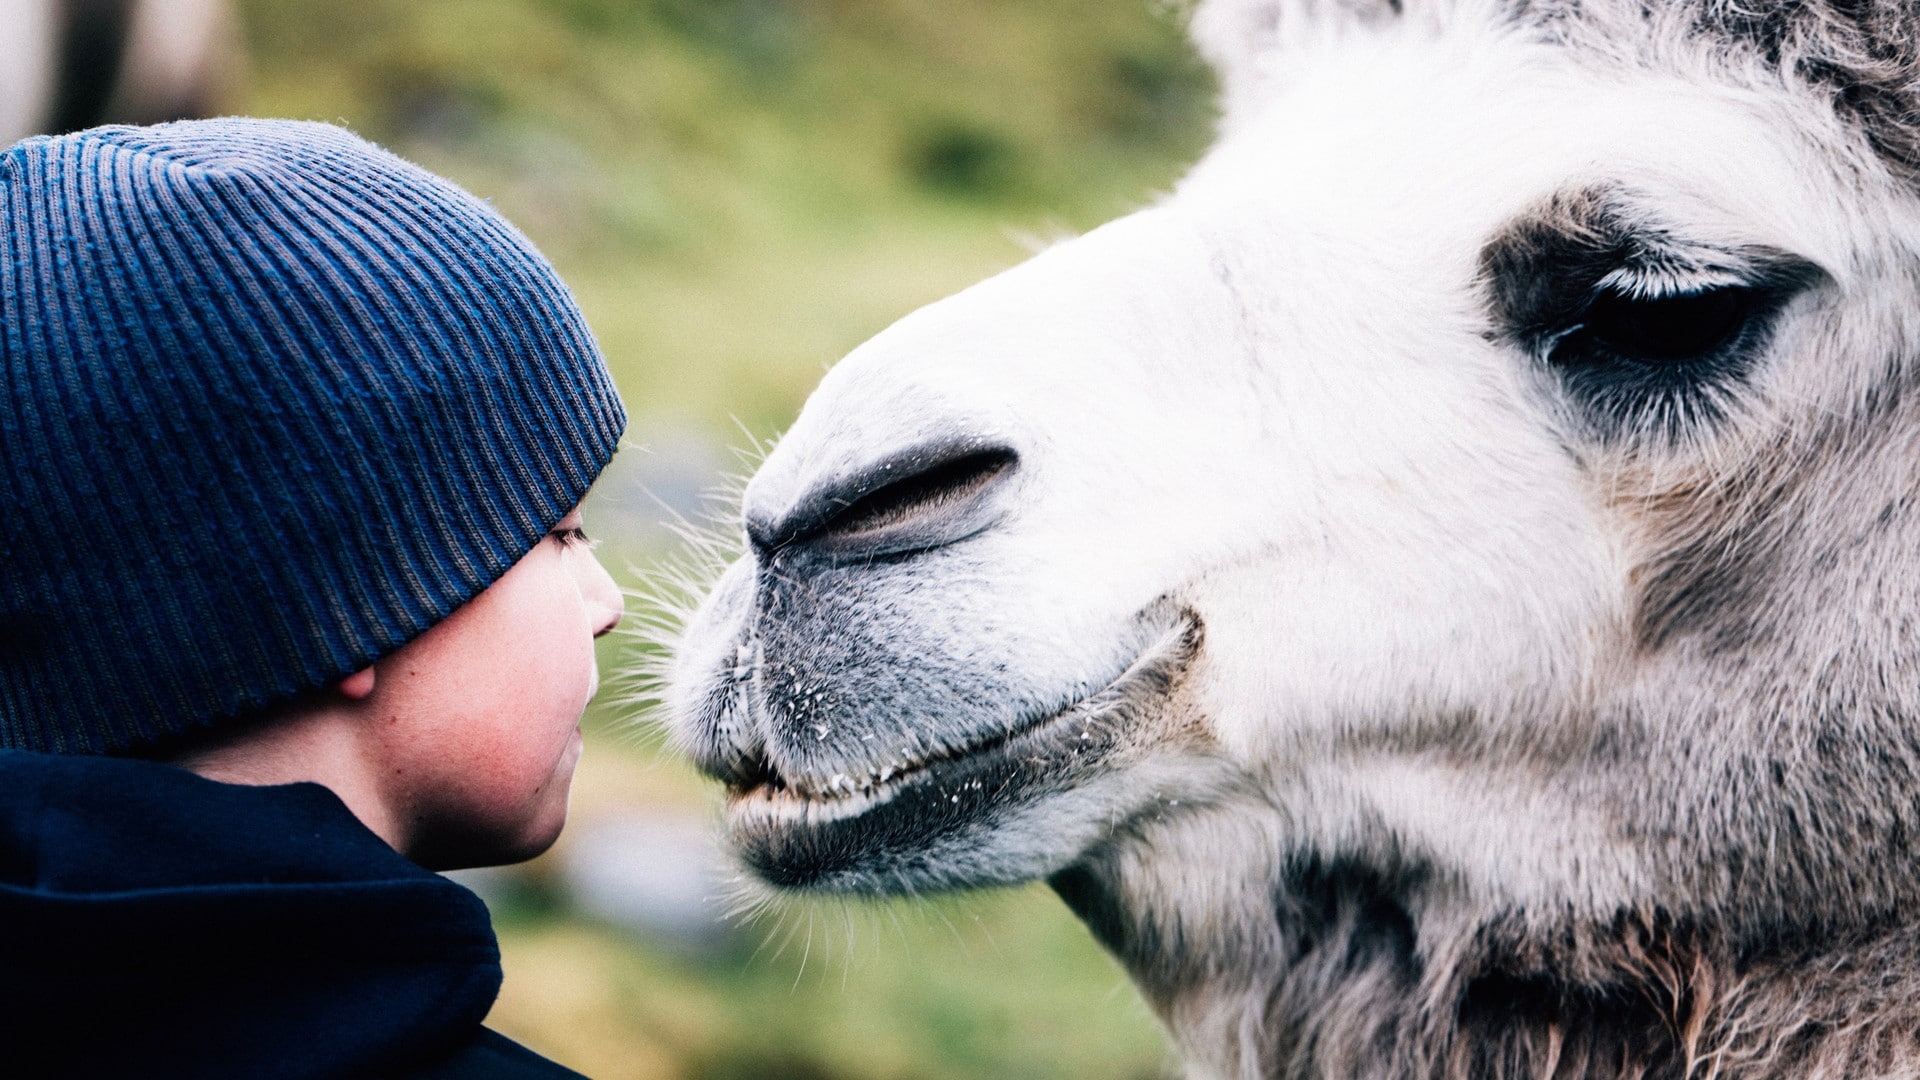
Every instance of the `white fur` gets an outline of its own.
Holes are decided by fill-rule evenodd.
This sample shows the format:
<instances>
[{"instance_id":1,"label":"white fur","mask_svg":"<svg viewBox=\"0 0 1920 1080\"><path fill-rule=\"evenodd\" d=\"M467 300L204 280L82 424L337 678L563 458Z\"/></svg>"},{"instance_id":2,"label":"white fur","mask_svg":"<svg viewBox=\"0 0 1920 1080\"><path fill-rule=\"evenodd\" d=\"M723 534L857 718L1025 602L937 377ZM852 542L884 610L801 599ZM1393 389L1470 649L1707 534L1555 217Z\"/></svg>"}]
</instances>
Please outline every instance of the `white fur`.
<instances>
[{"instance_id":1,"label":"white fur","mask_svg":"<svg viewBox=\"0 0 1920 1080\"><path fill-rule=\"evenodd\" d=\"M1608 914L1683 905L1710 892L1711 854L1649 837L1662 828L1744 829L1737 776L1757 752L1724 724L1743 685L1793 677L1808 711L1842 693L1818 674L1895 651L1896 615L1782 593L1801 647L1772 671L1714 675L1685 647L1649 654L1633 628L1646 568L1693 532L1745 542L1737 522L1663 518L1674 492L1729 491L1817 422L1860 410L1920 346L1913 317L1920 206L1821 100L1733 48L1641 28L1636 5L1591 4L1587 50L1516 25L1483 0L1415 4L1401 17L1368 3L1214 1L1195 15L1195 35L1224 73L1222 138L1168 198L903 320L834 367L744 495L747 514L777 517L819 479L889 458L930 429L959 429L1018 451L1013 512L967 545L967 572L882 598L903 625L936 629L956 665L1005 664L1034 701L1071 699L1103 684L1138 651L1137 614L1166 597L1200 616L1206 645L1180 698L1218 749L1211 759L1170 749L1162 769L1135 771L1131 794L1049 803L1055 868L1089 856L1085 827L1129 822L1110 871L1132 908L1189 920L1188 945L1223 969L1214 983L1154 997L1207 1076L1277 1069L1262 1007L1261 937L1247 928L1287 853L1418 863L1436 875L1414 914L1425 959L1437 968L1484 912ZM1712 248L1785 251L1820 268L1826 280L1792 303L1725 422L1667 445L1581 445L1540 362L1492 332L1479 254L1496 235L1558 194L1597 185L1623 191L1672 234ZM692 626L675 707L686 713L709 656L743 634L747 613L710 611ZM1867 477L1800 493L1799 521L1846 520L1905 482ZM1029 865L1050 834L1027 815L1006 851ZM1649 751L1648 759L1602 762L1607 739ZM1901 708L1917 692L1892 678Z\"/></svg>"}]
</instances>

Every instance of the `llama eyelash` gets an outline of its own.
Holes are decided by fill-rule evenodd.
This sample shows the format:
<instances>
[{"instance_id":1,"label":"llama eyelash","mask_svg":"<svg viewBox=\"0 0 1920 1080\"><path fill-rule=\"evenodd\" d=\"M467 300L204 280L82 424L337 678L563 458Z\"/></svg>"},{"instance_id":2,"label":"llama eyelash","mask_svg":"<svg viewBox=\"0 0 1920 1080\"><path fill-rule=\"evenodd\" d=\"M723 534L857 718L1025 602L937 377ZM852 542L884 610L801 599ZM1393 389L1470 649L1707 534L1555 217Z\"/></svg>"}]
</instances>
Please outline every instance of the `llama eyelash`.
<instances>
[{"instance_id":1,"label":"llama eyelash","mask_svg":"<svg viewBox=\"0 0 1920 1080\"><path fill-rule=\"evenodd\" d=\"M1665 442L1718 419L1763 359L1774 323L1788 302L1825 277L1817 265L1782 250L1750 246L1722 247L1686 240L1670 228L1652 224L1616 191L1567 191L1493 241L1482 253L1483 279L1498 328L1492 338L1514 344L1554 376L1588 437L1603 442L1650 439Z\"/></svg>"},{"instance_id":2,"label":"llama eyelash","mask_svg":"<svg viewBox=\"0 0 1920 1080\"><path fill-rule=\"evenodd\" d=\"M1629 433L1677 435L1696 423L1716 421L1723 414L1729 389L1750 376L1768 345L1772 329L1784 305L1823 276L1809 263L1781 256L1772 265L1756 266L1737 278L1724 272L1693 281L1652 280L1623 268L1601 280L1575 315L1539 347L1539 356L1593 421L1602 438Z\"/></svg>"},{"instance_id":3,"label":"llama eyelash","mask_svg":"<svg viewBox=\"0 0 1920 1080\"><path fill-rule=\"evenodd\" d=\"M599 547L599 541L591 537L581 528L564 528L551 530L549 537L555 540L564 548L580 547L590 550Z\"/></svg>"}]
</instances>

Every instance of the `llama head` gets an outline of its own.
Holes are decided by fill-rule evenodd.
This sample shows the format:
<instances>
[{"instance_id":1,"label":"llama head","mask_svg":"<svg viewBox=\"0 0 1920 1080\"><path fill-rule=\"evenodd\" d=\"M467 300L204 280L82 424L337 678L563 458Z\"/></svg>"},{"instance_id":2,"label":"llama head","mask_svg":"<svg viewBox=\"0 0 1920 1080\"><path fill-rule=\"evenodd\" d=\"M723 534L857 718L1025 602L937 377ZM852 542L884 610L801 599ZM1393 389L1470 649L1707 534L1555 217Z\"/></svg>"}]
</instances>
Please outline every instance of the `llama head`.
<instances>
[{"instance_id":1,"label":"llama head","mask_svg":"<svg viewBox=\"0 0 1920 1080\"><path fill-rule=\"evenodd\" d=\"M1299 866L1357 866L1409 921L1592 918L1648 908L1790 935L1795 927L1868 923L1920 897L1903 851L1920 822L1920 610L1906 565L1920 537L1913 371L1920 204L1887 151L1905 135L1877 120L1871 97L1833 94L1848 37L1812 5L1739 24L1697 5L1215 0L1196 14L1196 34L1223 71L1227 110L1220 140L1169 197L904 319L834 367L744 494L749 553L726 573L682 640L671 695L678 733L698 761L731 786L728 830L750 866L771 883L852 891L915 891L1053 876L1094 919L1141 969L1147 936L1224 956L1268 947L1272 921L1219 918L1243 891L1266 913Z\"/></svg>"}]
</instances>

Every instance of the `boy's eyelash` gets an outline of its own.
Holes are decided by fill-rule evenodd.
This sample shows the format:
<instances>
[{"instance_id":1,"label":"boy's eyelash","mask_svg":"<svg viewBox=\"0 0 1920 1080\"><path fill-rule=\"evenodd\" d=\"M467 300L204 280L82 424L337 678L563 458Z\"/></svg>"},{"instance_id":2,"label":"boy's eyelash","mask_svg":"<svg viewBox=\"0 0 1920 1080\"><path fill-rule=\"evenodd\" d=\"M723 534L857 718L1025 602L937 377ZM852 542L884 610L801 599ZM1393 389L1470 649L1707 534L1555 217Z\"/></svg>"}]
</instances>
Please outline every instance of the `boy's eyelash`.
<instances>
[{"instance_id":1,"label":"boy's eyelash","mask_svg":"<svg viewBox=\"0 0 1920 1080\"><path fill-rule=\"evenodd\" d=\"M583 528L562 528L552 530L549 535L564 547L583 546L590 549L598 546L598 541L588 536Z\"/></svg>"}]
</instances>

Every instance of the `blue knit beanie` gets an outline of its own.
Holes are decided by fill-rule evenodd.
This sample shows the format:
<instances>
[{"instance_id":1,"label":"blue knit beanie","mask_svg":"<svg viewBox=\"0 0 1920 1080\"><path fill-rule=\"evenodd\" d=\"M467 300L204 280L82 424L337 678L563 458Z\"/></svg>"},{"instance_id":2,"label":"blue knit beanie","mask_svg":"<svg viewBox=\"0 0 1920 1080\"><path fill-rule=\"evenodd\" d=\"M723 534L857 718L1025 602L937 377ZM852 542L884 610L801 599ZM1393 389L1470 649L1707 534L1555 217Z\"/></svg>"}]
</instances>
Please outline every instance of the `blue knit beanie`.
<instances>
[{"instance_id":1,"label":"blue knit beanie","mask_svg":"<svg viewBox=\"0 0 1920 1080\"><path fill-rule=\"evenodd\" d=\"M0 153L0 714L0 746L70 753L138 753L342 678L417 636L494 582L568 512L613 454L626 417L593 339L568 291L527 239L474 196L338 128L313 123L228 119L30 139Z\"/></svg>"}]
</instances>

